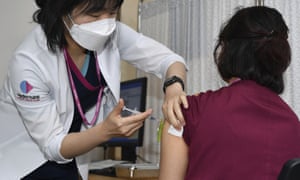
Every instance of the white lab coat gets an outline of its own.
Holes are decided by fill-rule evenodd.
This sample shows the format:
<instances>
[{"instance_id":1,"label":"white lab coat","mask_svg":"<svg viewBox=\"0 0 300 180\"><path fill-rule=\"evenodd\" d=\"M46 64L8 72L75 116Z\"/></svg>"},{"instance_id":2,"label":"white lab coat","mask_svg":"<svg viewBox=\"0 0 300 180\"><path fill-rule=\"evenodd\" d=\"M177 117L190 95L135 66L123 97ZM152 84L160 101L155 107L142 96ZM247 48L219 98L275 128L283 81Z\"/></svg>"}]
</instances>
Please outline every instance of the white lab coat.
<instances>
[{"instance_id":1,"label":"white lab coat","mask_svg":"<svg viewBox=\"0 0 300 180\"><path fill-rule=\"evenodd\" d=\"M63 158L59 151L63 139L68 132L73 118L74 107L72 95L67 74L65 60L62 52L56 54L52 53L48 50L44 33L39 25L31 32L16 50L13 56L8 70L8 74L3 87L0 92L0 148L0 179L12 180L19 179L34 170L49 159L61 163L69 162L71 160ZM120 60L122 59L147 72L153 73L159 77L163 77L170 65L176 61L185 62L182 58L157 42L138 33L121 23L118 23L116 32L104 51L98 54L98 59L100 68L108 86L108 90L102 102L98 123L102 121L104 114L103 104L112 101L117 102L119 98L120 74ZM87 119L91 120L94 113L94 108L86 113ZM83 174L87 174L87 169L85 165L84 171Z\"/></svg>"}]
</instances>

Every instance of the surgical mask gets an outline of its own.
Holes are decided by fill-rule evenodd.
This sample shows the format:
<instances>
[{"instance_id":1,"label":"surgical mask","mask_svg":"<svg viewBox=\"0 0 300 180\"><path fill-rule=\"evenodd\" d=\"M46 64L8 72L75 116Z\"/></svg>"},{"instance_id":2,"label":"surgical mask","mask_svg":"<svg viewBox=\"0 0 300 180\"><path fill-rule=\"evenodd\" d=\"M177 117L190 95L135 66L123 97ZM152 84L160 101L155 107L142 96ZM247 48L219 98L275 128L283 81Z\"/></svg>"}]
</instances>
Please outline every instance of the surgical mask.
<instances>
[{"instance_id":1,"label":"surgical mask","mask_svg":"<svg viewBox=\"0 0 300 180\"><path fill-rule=\"evenodd\" d=\"M79 24L75 24L69 14L68 16L73 24L71 28L68 27L66 23L65 24L70 33L70 34L74 41L75 41L81 46L89 50L93 51L102 52L105 47L107 41L116 28L116 22L115 18L108 18L95 21L78 25Z\"/></svg>"}]
</instances>

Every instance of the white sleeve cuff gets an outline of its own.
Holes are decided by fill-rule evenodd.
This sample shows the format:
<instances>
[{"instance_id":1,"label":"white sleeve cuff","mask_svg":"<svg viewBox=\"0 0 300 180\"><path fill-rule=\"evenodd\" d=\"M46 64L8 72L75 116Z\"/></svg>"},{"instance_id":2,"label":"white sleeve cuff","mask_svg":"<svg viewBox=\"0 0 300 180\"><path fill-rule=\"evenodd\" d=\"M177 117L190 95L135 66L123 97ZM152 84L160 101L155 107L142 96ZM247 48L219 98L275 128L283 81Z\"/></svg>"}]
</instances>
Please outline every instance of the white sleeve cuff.
<instances>
[{"instance_id":1,"label":"white sleeve cuff","mask_svg":"<svg viewBox=\"0 0 300 180\"><path fill-rule=\"evenodd\" d=\"M58 162L56 163L62 164L70 162L74 159L73 158L69 159L67 159L62 156L60 152L61 146L63 140L66 135L62 134L57 136L53 139L50 142L48 148L45 148L45 152L44 150L45 155L48 160Z\"/></svg>"}]
</instances>

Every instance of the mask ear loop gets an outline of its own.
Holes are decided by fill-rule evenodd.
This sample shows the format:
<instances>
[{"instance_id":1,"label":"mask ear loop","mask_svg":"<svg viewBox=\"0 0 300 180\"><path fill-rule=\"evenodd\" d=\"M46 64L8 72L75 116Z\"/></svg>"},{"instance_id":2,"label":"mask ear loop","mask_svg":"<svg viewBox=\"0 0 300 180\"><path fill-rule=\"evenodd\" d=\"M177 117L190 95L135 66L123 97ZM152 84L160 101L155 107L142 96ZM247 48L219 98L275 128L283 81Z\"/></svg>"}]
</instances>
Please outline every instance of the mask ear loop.
<instances>
[{"instance_id":1,"label":"mask ear loop","mask_svg":"<svg viewBox=\"0 0 300 180\"><path fill-rule=\"evenodd\" d=\"M72 18L70 14L68 14L67 17L68 17L74 26L75 23Z\"/></svg>"},{"instance_id":2,"label":"mask ear loop","mask_svg":"<svg viewBox=\"0 0 300 180\"><path fill-rule=\"evenodd\" d=\"M69 13L67 16L73 25L75 24L73 20L70 15ZM70 27L68 25L65 21L64 19L63 21L67 29L70 31Z\"/></svg>"}]
</instances>

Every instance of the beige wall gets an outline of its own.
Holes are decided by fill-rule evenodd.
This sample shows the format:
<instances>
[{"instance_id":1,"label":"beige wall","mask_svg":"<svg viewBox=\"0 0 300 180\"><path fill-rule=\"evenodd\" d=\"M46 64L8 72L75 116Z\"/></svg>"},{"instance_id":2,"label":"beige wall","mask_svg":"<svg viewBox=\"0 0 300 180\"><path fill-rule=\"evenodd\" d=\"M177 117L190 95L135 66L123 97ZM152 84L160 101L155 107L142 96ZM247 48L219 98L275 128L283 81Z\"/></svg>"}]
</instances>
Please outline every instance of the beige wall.
<instances>
[{"instance_id":1,"label":"beige wall","mask_svg":"<svg viewBox=\"0 0 300 180\"><path fill-rule=\"evenodd\" d=\"M133 29L137 30L138 24L138 0L125 0L123 6L122 4L121 13L121 21L126 24L133 28ZM121 79L122 81L136 78L136 68L135 68L126 62L123 61L121 65Z\"/></svg>"},{"instance_id":2,"label":"beige wall","mask_svg":"<svg viewBox=\"0 0 300 180\"><path fill-rule=\"evenodd\" d=\"M121 9L121 21L136 30L138 29L138 10L139 0L124 0L124 2ZM126 62L122 62L121 67L121 79L122 81L136 78L136 74L137 74L136 68L135 68ZM149 2L153 0L151 0L141 0L141 2Z\"/></svg>"}]
</instances>

